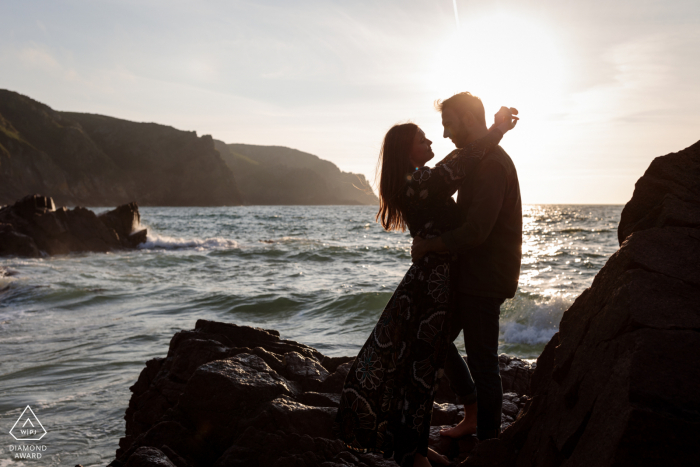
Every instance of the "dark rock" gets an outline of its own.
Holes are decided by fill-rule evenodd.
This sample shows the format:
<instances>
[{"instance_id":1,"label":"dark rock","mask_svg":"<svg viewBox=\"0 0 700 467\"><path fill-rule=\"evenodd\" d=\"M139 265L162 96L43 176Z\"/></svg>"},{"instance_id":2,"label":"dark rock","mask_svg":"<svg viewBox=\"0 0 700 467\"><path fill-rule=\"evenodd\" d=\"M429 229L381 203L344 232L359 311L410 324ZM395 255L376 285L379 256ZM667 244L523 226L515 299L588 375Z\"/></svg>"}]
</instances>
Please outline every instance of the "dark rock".
<instances>
[{"instance_id":1,"label":"dark rock","mask_svg":"<svg viewBox=\"0 0 700 467\"><path fill-rule=\"evenodd\" d=\"M146 242L147 240L147 229L141 229L127 236L128 241L132 246L136 246Z\"/></svg>"},{"instance_id":2,"label":"dark rock","mask_svg":"<svg viewBox=\"0 0 700 467\"><path fill-rule=\"evenodd\" d=\"M524 360L502 353L499 357L499 365L503 389L504 393L511 392L518 394L530 394L530 378L534 371L534 367Z\"/></svg>"},{"instance_id":3,"label":"dark rock","mask_svg":"<svg viewBox=\"0 0 700 467\"><path fill-rule=\"evenodd\" d=\"M530 379L534 371L534 366L524 360L502 353L499 357L499 366L503 390L505 392L515 392L519 394L530 394ZM435 401L439 403L455 403L456 396L450 387L448 377L443 377L440 381L435 397ZM465 363L468 357L464 356Z\"/></svg>"},{"instance_id":4,"label":"dark rock","mask_svg":"<svg viewBox=\"0 0 700 467\"><path fill-rule=\"evenodd\" d=\"M512 402L504 399L503 402L503 409L502 407L503 414L512 417L518 416L517 415L519 411L520 410L518 406Z\"/></svg>"},{"instance_id":5,"label":"dark rock","mask_svg":"<svg viewBox=\"0 0 700 467\"><path fill-rule=\"evenodd\" d=\"M198 320L194 330L177 332L173 337L166 357L149 360L131 390L133 394L126 412L126 434L120 441L113 467L122 467L143 447L159 448L177 467L232 466L386 466L393 465L393 460L383 459L381 455L348 452L342 442L333 439L332 429L343 383L354 361L353 357L325 357L312 347L281 339L277 331L203 320ZM450 403L436 404L433 413L433 424L455 424L462 418L463 412L453 399ZM475 443L461 440L438 439L433 432L433 443L450 456L465 457ZM521 397L512 394L508 402L518 407Z\"/></svg>"},{"instance_id":6,"label":"dark rock","mask_svg":"<svg viewBox=\"0 0 700 467\"><path fill-rule=\"evenodd\" d=\"M633 196L622 211L618 232L618 238L620 245L632 233L643 230L668 226L691 227L700 228L700 141L684 150L656 158L636 184Z\"/></svg>"},{"instance_id":7,"label":"dark rock","mask_svg":"<svg viewBox=\"0 0 700 467\"><path fill-rule=\"evenodd\" d=\"M116 232L121 243L125 246L135 247L146 241L147 233L147 229L136 230L140 227L140 216L137 204L134 202L122 205L111 211L106 212L98 216L102 223Z\"/></svg>"},{"instance_id":8,"label":"dark rock","mask_svg":"<svg viewBox=\"0 0 700 467\"><path fill-rule=\"evenodd\" d=\"M282 374L290 380L300 382L304 390L312 390L320 388L323 382L330 376L327 370L316 360L309 357L305 357L297 352L289 352L283 355L282 366L283 364Z\"/></svg>"},{"instance_id":9,"label":"dark rock","mask_svg":"<svg viewBox=\"0 0 700 467\"><path fill-rule=\"evenodd\" d=\"M142 447L137 450L134 453L126 464L126 467L176 467L163 452L155 448L149 447Z\"/></svg>"},{"instance_id":10,"label":"dark rock","mask_svg":"<svg viewBox=\"0 0 700 467\"><path fill-rule=\"evenodd\" d=\"M11 255L37 257L43 252L49 255L62 254L73 252L102 252L125 248L133 248L146 239L144 233L136 237L131 236L134 218L137 222L139 217L137 204L133 203L119 207L98 217L92 211L79 207L69 210L65 208L55 209L53 199L38 195L32 195L19 200L13 205L0 209L0 255Z\"/></svg>"},{"instance_id":11,"label":"dark rock","mask_svg":"<svg viewBox=\"0 0 700 467\"><path fill-rule=\"evenodd\" d=\"M450 403L441 403L434 402L431 421L431 425L455 425L461 421L464 416L464 412L462 406L458 406Z\"/></svg>"},{"instance_id":12,"label":"dark rock","mask_svg":"<svg viewBox=\"0 0 700 467\"><path fill-rule=\"evenodd\" d=\"M352 360L342 364L337 367L336 371L332 374L324 381L319 390L323 392L339 393L342 389L346 378L348 373L354 362L354 357Z\"/></svg>"},{"instance_id":13,"label":"dark rock","mask_svg":"<svg viewBox=\"0 0 700 467\"><path fill-rule=\"evenodd\" d=\"M310 406L317 407L333 407L337 408L339 406L340 398L340 394L324 393L318 393L310 391L298 395L296 398L300 403Z\"/></svg>"},{"instance_id":14,"label":"dark rock","mask_svg":"<svg viewBox=\"0 0 700 467\"><path fill-rule=\"evenodd\" d=\"M28 236L15 231L12 225L8 224L0 224L0 256L40 257L41 255L40 251L33 239Z\"/></svg>"},{"instance_id":15,"label":"dark rock","mask_svg":"<svg viewBox=\"0 0 700 467\"><path fill-rule=\"evenodd\" d=\"M330 373L334 373L340 365L346 363L354 361L355 357L350 357L346 356L340 357L330 357L324 356L321 363L324 367Z\"/></svg>"},{"instance_id":16,"label":"dark rock","mask_svg":"<svg viewBox=\"0 0 700 467\"><path fill-rule=\"evenodd\" d=\"M559 331L545 347L531 380L532 398L527 399L517 420L504 431L499 439L480 444L464 465L493 466L533 466L552 467L578 465L615 466L696 465L698 456L697 440L700 436L700 368L696 363L700 346L700 225L695 221L700 200L700 143L679 153L657 158L637 184L633 198L624 210L619 230L621 247L598 273L592 284L563 315Z\"/></svg>"}]
</instances>

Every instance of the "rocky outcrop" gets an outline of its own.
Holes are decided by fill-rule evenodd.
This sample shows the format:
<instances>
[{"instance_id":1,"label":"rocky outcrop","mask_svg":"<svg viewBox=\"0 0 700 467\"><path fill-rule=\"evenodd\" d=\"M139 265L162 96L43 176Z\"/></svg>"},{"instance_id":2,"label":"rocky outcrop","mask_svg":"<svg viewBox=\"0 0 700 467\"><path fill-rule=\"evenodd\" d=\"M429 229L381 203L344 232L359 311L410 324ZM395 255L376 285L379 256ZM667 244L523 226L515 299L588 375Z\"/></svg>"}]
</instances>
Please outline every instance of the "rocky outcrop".
<instances>
[{"instance_id":1,"label":"rocky outcrop","mask_svg":"<svg viewBox=\"0 0 700 467\"><path fill-rule=\"evenodd\" d=\"M311 154L285 147L241 144L228 144L215 140L216 147L224 160L234 173L246 204L277 205L330 205L347 204L378 205L378 199L363 175L343 172L334 164Z\"/></svg>"},{"instance_id":2,"label":"rocky outcrop","mask_svg":"<svg viewBox=\"0 0 700 467\"><path fill-rule=\"evenodd\" d=\"M619 228L621 247L600 271L591 285L563 315L559 331L548 344L539 358L531 381L532 397L519 417L498 439L480 444L471 454L465 465L494 466L678 466L697 465L700 434L700 369L696 362L700 347L700 191L700 142L683 151L657 158L638 182L632 199L625 208Z\"/></svg>"},{"instance_id":3,"label":"rocky outcrop","mask_svg":"<svg viewBox=\"0 0 700 467\"><path fill-rule=\"evenodd\" d=\"M633 196L622 211L618 232L618 237L620 244L634 232L652 228L670 227L671 226L700 228L700 162L700 141L682 151L656 158L636 184Z\"/></svg>"},{"instance_id":4,"label":"rocky outcrop","mask_svg":"<svg viewBox=\"0 0 700 467\"><path fill-rule=\"evenodd\" d=\"M146 240L146 229L136 231L140 224L140 217L136 203L126 204L98 216L90 210L79 207L70 210L64 207L57 209L52 198L39 195L30 195L9 206L0 208L0 256L8 255L30 257L38 257L44 254L50 255L63 254L74 252L104 252L125 248L134 248Z\"/></svg>"},{"instance_id":5,"label":"rocky outcrop","mask_svg":"<svg viewBox=\"0 0 700 467\"><path fill-rule=\"evenodd\" d=\"M21 94L0 89L0 204L9 204L25 193L44 193L54 198L59 205L115 206L136 200L142 205L173 206L216 206L241 204L241 198L233 175L215 148L213 138L153 123L140 123L92 114L60 112Z\"/></svg>"},{"instance_id":6,"label":"rocky outcrop","mask_svg":"<svg viewBox=\"0 0 700 467\"><path fill-rule=\"evenodd\" d=\"M179 467L230 466L263 467L312 466L327 467L354 466L390 466L396 464L375 454L361 454L347 450L341 441L334 439L331 429L344 380L353 362L353 357L327 357L310 347L280 338L277 331L199 320L193 330L179 332L173 337L166 357L149 360L131 390L133 394L125 414L126 434L120 441L113 467L171 465ZM440 388L443 402L435 402L433 417L434 432L438 433L440 426L456 424L463 416L446 382ZM506 384L528 385L530 373L526 363L502 356ZM457 459L463 459L475 444L432 436L431 445ZM504 405L504 425L515 417L527 400L526 395L507 393Z\"/></svg>"}]
</instances>

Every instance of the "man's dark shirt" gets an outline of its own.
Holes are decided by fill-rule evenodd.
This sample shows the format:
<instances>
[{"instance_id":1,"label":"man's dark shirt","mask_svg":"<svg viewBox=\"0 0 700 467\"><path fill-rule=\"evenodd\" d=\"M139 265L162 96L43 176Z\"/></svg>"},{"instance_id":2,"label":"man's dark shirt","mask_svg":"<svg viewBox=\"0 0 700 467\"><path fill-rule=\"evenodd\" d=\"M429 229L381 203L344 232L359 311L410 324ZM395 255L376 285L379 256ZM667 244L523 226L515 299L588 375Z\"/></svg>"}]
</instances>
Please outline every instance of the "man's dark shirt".
<instances>
[{"instance_id":1,"label":"man's dark shirt","mask_svg":"<svg viewBox=\"0 0 700 467\"><path fill-rule=\"evenodd\" d=\"M450 250L459 255L458 291L462 293L480 296L502 298L512 298L517 290L522 252L522 210L518 178L514 164L506 152L499 145L479 165L473 175L465 179L459 190L457 203L462 213L464 221L461 227L443 234L442 239Z\"/></svg>"}]
</instances>

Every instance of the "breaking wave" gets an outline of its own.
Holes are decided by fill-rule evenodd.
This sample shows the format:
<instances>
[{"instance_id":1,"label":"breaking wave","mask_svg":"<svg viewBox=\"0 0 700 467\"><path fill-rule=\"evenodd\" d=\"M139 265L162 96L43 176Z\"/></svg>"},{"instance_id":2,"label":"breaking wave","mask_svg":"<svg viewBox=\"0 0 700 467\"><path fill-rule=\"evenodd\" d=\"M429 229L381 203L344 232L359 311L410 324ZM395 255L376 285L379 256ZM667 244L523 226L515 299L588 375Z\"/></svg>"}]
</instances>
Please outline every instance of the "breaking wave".
<instances>
[{"instance_id":1,"label":"breaking wave","mask_svg":"<svg viewBox=\"0 0 700 467\"><path fill-rule=\"evenodd\" d=\"M509 302L505 303L500 325L500 340L510 344L542 345L547 343L558 330L563 313L571 304L573 300L559 296L548 299L535 299L525 296L518 296Z\"/></svg>"},{"instance_id":2,"label":"breaking wave","mask_svg":"<svg viewBox=\"0 0 700 467\"><path fill-rule=\"evenodd\" d=\"M236 241L221 237L217 237L202 239L197 238L191 239L172 237L149 233L146 242L139 245L139 249L161 249L172 250L185 249L208 250L231 249L239 248Z\"/></svg>"}]
</instances>

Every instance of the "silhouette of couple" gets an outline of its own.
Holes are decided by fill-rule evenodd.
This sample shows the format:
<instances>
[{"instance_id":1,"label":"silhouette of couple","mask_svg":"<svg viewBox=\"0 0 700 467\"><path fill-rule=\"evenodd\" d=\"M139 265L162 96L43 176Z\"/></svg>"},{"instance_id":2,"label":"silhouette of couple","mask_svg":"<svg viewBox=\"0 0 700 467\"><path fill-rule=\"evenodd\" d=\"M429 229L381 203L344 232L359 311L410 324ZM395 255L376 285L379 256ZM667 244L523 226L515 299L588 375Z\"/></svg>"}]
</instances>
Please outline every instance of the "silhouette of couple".
<instances>
[{"instance_id":1,"label":"silhouette of couple","mask_svg":"<svg viewBox=\"0 0 700 467\"><path fill-rule=\"evenodd\" d=\"M381 452L403 466L430 466L429 460L446 465L449 459L427 448L434 396L444 372L464 408L464 418L457 426L441 431L442 436L459 437L475 434L480 440L498 437L501 423L502 389L497 355L500 305L515 294L520 268L522 236L522 209L517 175L513 162L498 143L517 123L516 110L503 107L496 115L494 126L487 128L483 104L479 98L465 91L435 104L442 117L445 138L450 138L457 148L433 168L424 165L433 158L431 142L419 127L411 123L394 125L385 136L379 158L379 188L380 206L377 218L386 230L409 230L413 239L412 264L391 298L347 375L335 424L336 434L352 449L364 452ZM452 342L463 329L468 366ZM451 197L457 190L457 202Z\"/></svg>"}]
</instances>

